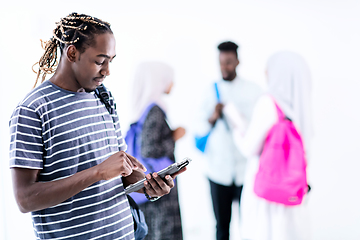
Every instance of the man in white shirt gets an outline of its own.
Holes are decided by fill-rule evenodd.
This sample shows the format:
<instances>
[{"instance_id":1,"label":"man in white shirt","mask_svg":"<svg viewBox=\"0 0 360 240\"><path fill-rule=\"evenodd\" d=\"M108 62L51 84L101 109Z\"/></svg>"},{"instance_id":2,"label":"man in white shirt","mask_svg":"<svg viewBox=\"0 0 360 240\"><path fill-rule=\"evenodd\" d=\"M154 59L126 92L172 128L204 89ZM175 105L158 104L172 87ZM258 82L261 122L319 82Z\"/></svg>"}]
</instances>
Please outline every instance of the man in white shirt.
<instances>
[{"instance_id":1,"label":"man in white shirt","mask_svg":"<svg viewBox=\"0 0 360 240\"><path fill-rule=\"evenodd\" d=\"M222 113L223 106L229 102L233 102L240 113L248 120L250 120L254 104L261 93L261 88L252 82L246 81L238 77L236 72L236 68L239 64L237 51L238 45L232 42L223 42L218 47L220 52L219 57L222 79L217 84L220 100L218 102L214 85L206 91L199 118L199 125L197 129L197 135L202 136L211 131L205 150L206 157L208 161L208 169L207 174L209 179L214 213L216 220L216 229L217 240L229 240L229 229L231 217L231 207L233 201L240 201L246 160L236 147L232 139L231 132L228 124Z\"/></svg>"}]
</instances>

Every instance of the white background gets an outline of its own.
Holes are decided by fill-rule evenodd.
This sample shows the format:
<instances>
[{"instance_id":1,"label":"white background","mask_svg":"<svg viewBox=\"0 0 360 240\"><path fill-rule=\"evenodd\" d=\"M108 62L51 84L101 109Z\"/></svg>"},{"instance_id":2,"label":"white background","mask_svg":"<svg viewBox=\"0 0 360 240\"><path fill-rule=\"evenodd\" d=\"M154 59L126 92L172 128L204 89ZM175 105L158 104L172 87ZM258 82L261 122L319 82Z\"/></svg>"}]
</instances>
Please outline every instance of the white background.
<instances>
[{"instance_id":1,"label":"white background","mask_svg":"<svg viewBox=\"0 0 360 240\"><path fill-rule=\"evenodd\" d=\"M360 135L360 99L359 95L360 85L360 0L305 0L299 1L267 0L175 1L102 1L8 1L0 5L0 76L2 87L0 97L1 102L0 135L1 162L0 169L0 239L33 239L30 214L20 214L13 197L10 172L8 166L8 150L9 146L8 121L14 107L32 87L35 77L30 68L43 54L39 39L49 39L57 21L71 12L86 13L110 22L117 41L117 56L111 66L112 75L106 79L105 85L111 89L118 103L119 114L123 128L127 129L129 122L129 89L136 65L143 60L162 60L174 67L176 76L173 92L167 99L169 121L173 127L184 126L188 131L186 136L178 142L176 152L177 160L187 155L194 159L187 172L179 178L181 207L185 240L206 239L215 239L215 224L211 206L208 184L201 167L206 161L194 148L191 128L193 117L203 86L220 78L217 45L223 40L232 40L240 45L239 55L241 62L238 72L245 78L265 86L264 70L267 58L277 50L290 50L300 53L307 61L311 69L313 80L313 107L315 134L309 168L309 177L313 190L307 202L310 209L313 239L318 240L360 239L360 210L358 189L360 161L359 151ZM238 212L234 211L235 221L232 222L231 239L240 239L238 228Z\"/></svg>"}]
</instances>

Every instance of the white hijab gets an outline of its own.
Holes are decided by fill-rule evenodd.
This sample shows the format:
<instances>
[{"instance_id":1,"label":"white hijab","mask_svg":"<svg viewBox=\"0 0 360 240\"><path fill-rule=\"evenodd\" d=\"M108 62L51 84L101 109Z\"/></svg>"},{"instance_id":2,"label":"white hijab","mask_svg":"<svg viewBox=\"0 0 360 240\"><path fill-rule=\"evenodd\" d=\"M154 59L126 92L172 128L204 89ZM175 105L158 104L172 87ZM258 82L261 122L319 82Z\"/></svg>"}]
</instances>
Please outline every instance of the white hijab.
<instances>
[{"instance_id":1,"label":"white hijab","mask_svg":"<svg viewBox=\"0 0 360 240\"><path fill-rule=\"evenodd\" d=\"M139 64L136 70L134 79L133 84L131 107L132 115L131 121L134 122L138 121L146 107L152 103L156 103L159 107L166 111L165 105L162 99L162 97L166 90L168 90L173 81L174 76L174 72L172 68L166 64L161 62L144 62Z\"/></svg>"},{"instance_id":2,"label":"white hijab","mask_svg":"<svg viewBox=\"0 0 360 240\"><path fill-rule=\"evenodd\" d=\"M292 52L285 51L276 53L269 58L267 66L268 86L269 93L273 96L287 117L289 117L300 131L305 145L305 149L309 150L310 140L313 134L311 110L311 80L310 71L304 59L299 55Z\"/></svg>"}]
</instances>

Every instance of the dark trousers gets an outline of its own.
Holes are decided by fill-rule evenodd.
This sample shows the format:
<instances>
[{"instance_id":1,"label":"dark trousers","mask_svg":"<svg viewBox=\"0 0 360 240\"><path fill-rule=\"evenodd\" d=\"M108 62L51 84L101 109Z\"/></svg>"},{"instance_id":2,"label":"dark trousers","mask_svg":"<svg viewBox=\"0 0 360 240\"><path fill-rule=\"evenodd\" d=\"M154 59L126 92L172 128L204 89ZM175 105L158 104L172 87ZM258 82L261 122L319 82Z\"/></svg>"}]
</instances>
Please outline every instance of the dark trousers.
<instances>
[{"instance_id":1,"label":"dark trousers","mask_svg":"<svg viewBox=\"0 0 360 240\"><path fill-rule=\"evenodd\" d=\"M212 198L213 208L216 220L216 240L229 240L229 231L231 218L232 204L233 201L240 201L242 189L242 184L240 187L233 185L229 186L225 186L217 184L209 180L210 184L210 189Z\"/></svg>"}]
</instances>

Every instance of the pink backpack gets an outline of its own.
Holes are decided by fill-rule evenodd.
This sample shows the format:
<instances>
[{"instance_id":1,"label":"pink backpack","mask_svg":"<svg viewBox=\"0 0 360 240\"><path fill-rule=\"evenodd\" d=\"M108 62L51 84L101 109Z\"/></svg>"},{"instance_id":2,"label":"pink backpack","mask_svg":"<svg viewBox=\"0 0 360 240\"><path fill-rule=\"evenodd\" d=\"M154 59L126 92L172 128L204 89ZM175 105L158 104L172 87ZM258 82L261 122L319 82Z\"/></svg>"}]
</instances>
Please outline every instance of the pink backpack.
<instances>
[{"instance_id":1,"label":"pink backpack","mask_svg":"<svg viewBox=\"0 0 360 240\"><path fill-rule=\"evenodd\" d=\"M282 111L274 101L277 109L278 117L278 121L270 130L267 136L259 161L259 169L255 179L254 188L256 195L269 201L289 205L297 205L301 204L302 200L308 189L306 175L306 162L304 149L302 140L292 121L286 118Z\"/></svg>"}]
</instances>

